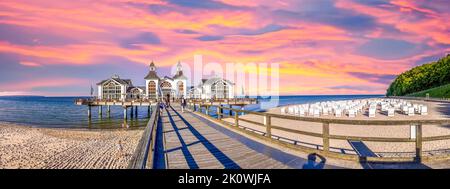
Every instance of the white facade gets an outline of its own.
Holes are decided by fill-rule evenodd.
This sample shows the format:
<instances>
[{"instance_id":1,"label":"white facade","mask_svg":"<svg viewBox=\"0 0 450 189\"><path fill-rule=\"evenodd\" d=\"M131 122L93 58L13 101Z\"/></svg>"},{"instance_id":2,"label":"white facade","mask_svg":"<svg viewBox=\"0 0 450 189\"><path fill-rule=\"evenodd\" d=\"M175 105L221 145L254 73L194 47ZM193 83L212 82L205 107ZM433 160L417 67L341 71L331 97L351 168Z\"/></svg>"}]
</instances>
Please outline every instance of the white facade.
<instances>
[{"instance_id":1,"label":"white facade","mask_svg":"<svg viewBox=\"0 0 450 189\"><path fill-rule=\"evenodd\" d=\"M177 98L186 97L187 93L187 78L183 74L182 67L180 63L177 64L177 68L175 76L171 77L166 76L161 78L157 75L155 63L154 65L153 61L150 65L149 72L145 78L146 82L146 94L148 98L158 98L162 96L166 97L168 93L172 99L172 97Z\"/></svg>"},{"instance_id":2,"label":"white facade","mask_svg":"<svg viewBox=\"0 0 450 189\"><path fill-rule=\"evenodd\" d=\"M163 94L165 98L168 93L171 98L177 98L186 97L187 93L187 78L183 75L181 63L177 63L177 74L173 77L168 77L160 78L157 74L155 65L152 61L149 68L149 72L145 78L145 86L133 86L131 80L127 79L120 79L119 76L115 75L109 79L104 80L98 83L97 84L97 98L100 99L121 100L132 99L155 99L160 98Z\"/></svg>"},{"instance_id":3,"label":"white facade","mask_svg":"<svg viewBox=\"0 0 450 189\"><path fill-rule=\"evenodd\" d=\"M97 98L100 99L121 100L125 100L127 97L127 89L132 86L131 80L125 79L120 79L119 76L115 75L109 79L104 80L98 83L97 84L98 91Z\"/></svg>"},{"instance_id":4,"label":"white facade","mask_svg":"<svg viewBox=\"0 0 450 189\"><path fill-rule=\"evenodd\" d=\"M216 78L218 77L209 79L205 80L202 80L200 84L198 86L194 87L189 90L189 94L187 95L189 98L204 99L228 99L235 98L234 85L235 84L230 81L222 78Z\"/></svg>"},{"instance_id":5,"label":"white facade","mask_svg":"<svg viewBox=\"0 0 450 189\"><path fill-rule=\"evenodd\" d=\"M183 74L182 67L180 63L177 64L176 74L172 77L167 76L160 78L157 74L155 63L151 62L147 76L145 76L145 86L133 86L131 80L127 79L120 79L119 76L114 76L97 84L98 88L98 99L105 99L124 100L129 99L157 99L168 95L172 98L180 98L211 99L228 99L235 98L235 84L228 80L218 77L207 79L203 79L199 85L188 90L187 83L187 79Z\"/></svg>"}]
</instances>

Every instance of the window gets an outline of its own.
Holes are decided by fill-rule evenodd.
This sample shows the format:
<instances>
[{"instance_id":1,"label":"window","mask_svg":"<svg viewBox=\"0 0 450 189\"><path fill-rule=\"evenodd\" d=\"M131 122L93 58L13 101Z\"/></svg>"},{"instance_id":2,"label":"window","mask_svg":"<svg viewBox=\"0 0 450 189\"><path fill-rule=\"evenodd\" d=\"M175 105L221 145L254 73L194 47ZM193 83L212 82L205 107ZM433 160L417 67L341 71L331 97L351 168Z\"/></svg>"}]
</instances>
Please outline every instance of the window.
<instances>
[{"instance_id":1,"label":"window","mask_svg":"<svg viewBox=\"0 0 450 189\"><path fill-rule=\"evenodd\" d=\"M112 81L109 81L103 85L102 96L103 99L120 99L121 97L121 86Z\"/></svg>"},{"instance_id":2,"label":"window","mask_svg":"<svg viewBox=\"0 0 450 189\"><path fill-rule=\"evenodd\" d=\"M133 88L131 91L131 98L136 99L140 99L141 97L141 93L139 89L137 88Z\"/></svg>"},{"instance_id":3,"label":"window","mask_svg":"<svg viewBox=\"0 0 450 189\"><path fill-rule=\"evenodd\" d=\"M212 98L228 98L229 91L228 86L226 82L222 80L218 80L220 81L215 82L211 87Z\"/></svg>"},{"instance_id":4,"label":"window","mask_svg":"<svg viewBox=\"0 0 450 189\"><path fill-rule=\"evenodd\" d=\"M148 92L149 98L156 99L156 94L157 90L156 87L156 83L154 81L150 81L148 85Z\"/></svg>"},{"instance_id":5,"label":"window","mask_svg":"<svg viewBox=\"0 0 450 189\"><path fill-rule=\"evenodd\" d=\"M178 89L178 97L180 97L184 95L184 85L182 81L178 81L177 83Z\"/></svg>"},{"instance_id":6,"label":"window","mask_svg":"<svg viewBox=\"0 0 450 189\"><path fill-rule=\"evenodd\" d=\"M166 94L173 95L172 92L172 86L169 82L165 81L163 81L160 86L161 88L162 93L165 98L168 95Z\"/></svg>"}]
</instances>

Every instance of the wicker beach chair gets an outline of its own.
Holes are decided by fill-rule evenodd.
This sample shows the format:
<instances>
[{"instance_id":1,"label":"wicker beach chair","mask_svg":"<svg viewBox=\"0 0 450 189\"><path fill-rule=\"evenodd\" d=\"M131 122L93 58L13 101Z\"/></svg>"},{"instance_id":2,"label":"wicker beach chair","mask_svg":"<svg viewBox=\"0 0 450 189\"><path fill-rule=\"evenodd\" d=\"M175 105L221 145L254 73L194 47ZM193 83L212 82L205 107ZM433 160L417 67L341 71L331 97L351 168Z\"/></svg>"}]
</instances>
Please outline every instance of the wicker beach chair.
<instances>
[{"instance_id":1,"label":"wicker beach chair","mask_svg":"<svg viewBox=\"0 0 450 189\"><path fill-rule=\"evenodd\" d=\"M372 106L370 107L369 108L369 116L370 118L375 117L376 109L377 108Z\"/></svg>"},{"instance_id":2,"label":"wicker beach chair","mask_svg":"<svg viewBox=\"0 0 450 189\"><path fill-rule=\"evenodd\" d=\"M388 117L394 117L395 113L395 108L394 107L390 107L387 109L388 115Z\"/></svg>"},{"instance_id":3,"label":"wicker beach chair","mask_svg":"<svg viewBox=\"0 0 450 189\"><path fill-rule=\"evenodd\" d=\"M409 107L408 110L408 116L414 116L415 114L414 107Z\"/></svg>"}]
</instances>

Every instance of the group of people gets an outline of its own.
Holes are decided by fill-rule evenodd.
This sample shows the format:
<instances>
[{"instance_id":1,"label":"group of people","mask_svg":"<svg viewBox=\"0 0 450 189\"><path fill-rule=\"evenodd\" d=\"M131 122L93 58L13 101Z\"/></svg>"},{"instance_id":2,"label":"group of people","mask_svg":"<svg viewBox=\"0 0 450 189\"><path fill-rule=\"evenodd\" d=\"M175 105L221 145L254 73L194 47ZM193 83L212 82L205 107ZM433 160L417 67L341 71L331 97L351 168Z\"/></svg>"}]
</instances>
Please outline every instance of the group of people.
<instances>
[{"instance_id":1,"label":"group of people","mask_svg":"<svg viewBox=\"0 0 450 189\"><path fill-rule=\"evenodd\" d=\"M171 107L171 98L170 94L167 94L165 98L164 96L163 102L160 103L160 109L161 109L160 111L161 115L165 107ZM182 96L180 99L180 104L182 113L184 113L184 111L187 105L187 103L186 99ZM175 102L175 97L172 97L172 102Z\"/></svg>"}]
</instances>

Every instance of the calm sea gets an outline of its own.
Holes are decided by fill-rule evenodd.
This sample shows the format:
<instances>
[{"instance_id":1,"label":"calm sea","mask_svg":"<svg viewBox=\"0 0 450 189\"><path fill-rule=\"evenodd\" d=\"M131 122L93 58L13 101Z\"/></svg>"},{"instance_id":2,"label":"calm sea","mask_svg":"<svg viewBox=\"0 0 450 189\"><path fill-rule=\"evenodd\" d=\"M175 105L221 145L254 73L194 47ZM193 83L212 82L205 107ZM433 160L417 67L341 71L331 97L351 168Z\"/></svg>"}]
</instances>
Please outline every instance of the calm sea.
<instances>
[{"instance_id":1,"label":"calm sea","mask_svg":"<svg viewBox=\"0 0 450 189\"><path fill-rule=\"evenodd\" d=\"M87 116L87 107L83 106L78 106L74 104L74 100L81 97L42 97L20 96L10 97L0 97L0 122L10 122L28 125L38 127L59 127L82 128L114 128L127 127L132 128L145 126L148 120L147 113L147 108L142 107L138 109L138 116L132 119L128 119L126 125L123 121L123 109L118 106L111 106L111 112L110 117L106 116L106 108L103 109L103 116L98 116L98 108L94 107L92 110L92 118L89 120ZM280 106L292 104L298 104L332 100L343 100L380 97L384 95L324 95L322 96L280 96L277 101L276 105ZM258 105L250 105L245 107L246 110L259 111L265 111ZM271 99L260 99L260 102L267 102Z\"/></svg>"}]
</instances>

